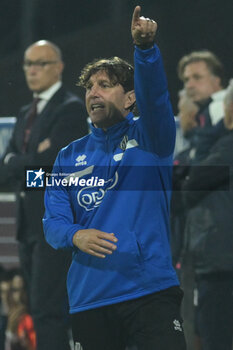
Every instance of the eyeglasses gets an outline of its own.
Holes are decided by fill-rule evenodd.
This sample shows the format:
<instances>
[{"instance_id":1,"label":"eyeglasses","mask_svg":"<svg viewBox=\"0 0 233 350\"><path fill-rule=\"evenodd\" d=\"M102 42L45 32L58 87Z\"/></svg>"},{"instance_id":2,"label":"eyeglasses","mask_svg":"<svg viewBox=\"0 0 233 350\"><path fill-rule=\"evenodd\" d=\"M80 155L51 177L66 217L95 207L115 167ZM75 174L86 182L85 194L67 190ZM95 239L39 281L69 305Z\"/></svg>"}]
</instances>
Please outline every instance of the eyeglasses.
<instances>
[{"instance_id":1,"label":"eyeglasses","mask_svg":"<svg viewBox=\"0 0 233 350\"><path fill-rule=\"evenodd\" d=\"M38 69L40 70L44 68L47 65L49 65L57 63L58 61L30 61L28 60L23 63L23 69L25 70L29 69L32 65L33 66Z\"/></svg>"}]
</instances>

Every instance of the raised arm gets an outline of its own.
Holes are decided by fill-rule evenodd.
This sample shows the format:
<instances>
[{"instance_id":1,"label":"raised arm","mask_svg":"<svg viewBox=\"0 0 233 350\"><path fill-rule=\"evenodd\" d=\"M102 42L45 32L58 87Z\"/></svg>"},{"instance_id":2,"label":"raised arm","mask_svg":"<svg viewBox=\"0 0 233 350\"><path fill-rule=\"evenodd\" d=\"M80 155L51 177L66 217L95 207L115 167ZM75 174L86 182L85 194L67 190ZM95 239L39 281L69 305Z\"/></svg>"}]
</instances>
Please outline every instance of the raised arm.
<instances>
[{"instance_id":1,"label":"raised arm","mask_svg":"<svg viewBox=\"0 0 233 350\"><path fill-rule=\"evenodd\" d=\"M136 46L135 55L135 89L137 105L140 112L140 122L148 143L148 147L154 152L161 157L169 156L173 152L175 140L175 124L168 91L166 77L164 71L162 60L158 47L154 44L155 36L157 29L157 24L154 20L140 16L141 7L137 5L133 13L131 30L133 41Z\"/></svg>"}]
</instances>

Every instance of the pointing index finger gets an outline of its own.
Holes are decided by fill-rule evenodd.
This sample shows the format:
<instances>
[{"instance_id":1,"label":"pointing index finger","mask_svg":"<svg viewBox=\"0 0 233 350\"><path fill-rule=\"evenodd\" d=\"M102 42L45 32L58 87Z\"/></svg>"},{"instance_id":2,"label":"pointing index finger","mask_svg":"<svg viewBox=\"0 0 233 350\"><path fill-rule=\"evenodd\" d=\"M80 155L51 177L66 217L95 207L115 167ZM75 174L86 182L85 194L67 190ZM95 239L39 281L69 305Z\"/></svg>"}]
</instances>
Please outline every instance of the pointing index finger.
<instances>
[{"instance_id":1,"label":"pointing index finger","mask_svg":"<svg viewBox=\"0 0 233 350\"><path fill-rule=\"evenodd\" d=\"M141 8L140 6L136 6L133 13L132 19L132 23L134 23L138 21L140 17Z\"/></svg>"}]
</instances>

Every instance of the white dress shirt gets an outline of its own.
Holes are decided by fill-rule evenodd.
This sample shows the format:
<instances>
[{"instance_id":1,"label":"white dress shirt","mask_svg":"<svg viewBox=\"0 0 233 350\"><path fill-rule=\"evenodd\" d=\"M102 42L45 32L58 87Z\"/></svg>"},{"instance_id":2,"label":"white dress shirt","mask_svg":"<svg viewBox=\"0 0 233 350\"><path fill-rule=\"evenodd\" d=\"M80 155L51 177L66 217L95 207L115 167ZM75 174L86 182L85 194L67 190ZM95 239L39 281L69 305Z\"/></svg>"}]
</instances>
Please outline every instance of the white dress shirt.
<instances>
[{"instance_id":1,"label":"white dress shirt","mask_svg":"<svg viewBox=\"0 0 233 350\"><path fill-rule=\"evenodd\" d=\"M40 100L37 105L37 113L40 114L43 110L49 101L58 90L61 86L62 85L61 81L59 81L54 84L48 89L38 94L39 93L34 93L33 96L35 98L40 98Z\"/></svg>"}]
</instances>

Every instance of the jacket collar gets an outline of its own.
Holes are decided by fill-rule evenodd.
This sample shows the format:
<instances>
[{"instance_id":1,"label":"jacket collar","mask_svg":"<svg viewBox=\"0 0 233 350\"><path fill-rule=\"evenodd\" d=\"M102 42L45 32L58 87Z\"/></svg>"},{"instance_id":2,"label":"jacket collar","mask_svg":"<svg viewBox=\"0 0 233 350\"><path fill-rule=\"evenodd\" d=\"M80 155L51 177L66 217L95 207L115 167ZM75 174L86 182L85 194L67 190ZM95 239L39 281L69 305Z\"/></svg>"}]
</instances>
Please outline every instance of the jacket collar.
<instances>
[{"instance_id":1,"label":"jacket collar","mask_svg":"<svg viewBox=\"0 0 233 350\"><path fill-rule=\"evenodd\" d=\"M112 139L113 140L118 139L124 135L128 129L130 124L132 124L134 116L132 112L130 112L123 121L120 122L110 127L106 130L104 130L101 128L97 128L93 126L93 124L90 125L92 133L92 137L97 141L102 142L106 140L106 138Z\"/></svg>"}]
</instances>

